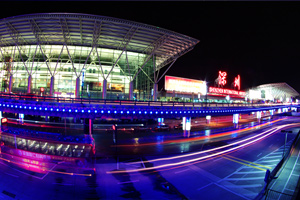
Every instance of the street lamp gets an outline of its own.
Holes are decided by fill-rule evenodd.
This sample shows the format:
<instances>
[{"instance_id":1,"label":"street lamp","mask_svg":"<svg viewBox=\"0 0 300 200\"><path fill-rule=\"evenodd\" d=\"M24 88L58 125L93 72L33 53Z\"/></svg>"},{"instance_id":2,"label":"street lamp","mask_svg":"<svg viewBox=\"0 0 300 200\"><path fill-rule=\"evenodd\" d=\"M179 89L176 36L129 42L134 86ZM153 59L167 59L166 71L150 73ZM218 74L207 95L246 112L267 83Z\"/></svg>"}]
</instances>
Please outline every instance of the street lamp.
<instances>
[{"instance_id":1,"label":"street lamp","mask_svg":"<svg viewBox=\"0 0 300 200\"><path fill-rule=\"evenodd\" d=\"M118 134L117 124L113 124L112 126L113 132L113 139L116 149L115 148L116 154L117 168L118 170L119 168L119 158L118 154L117 139L117 132Z\"/></svg>"},{"instance_id":2,"label":"street lamp","mask_svg":"<svg viewBox=\"0 0 300 200\"><path fill-rule=\"evenodd\" d=\"M285 140L283 152L283 156L284 158L286 144L287 140L287 133L292 133L292 131L290 131L282 130L281 132L285 133Z\"/></svg>"}]
</instances>

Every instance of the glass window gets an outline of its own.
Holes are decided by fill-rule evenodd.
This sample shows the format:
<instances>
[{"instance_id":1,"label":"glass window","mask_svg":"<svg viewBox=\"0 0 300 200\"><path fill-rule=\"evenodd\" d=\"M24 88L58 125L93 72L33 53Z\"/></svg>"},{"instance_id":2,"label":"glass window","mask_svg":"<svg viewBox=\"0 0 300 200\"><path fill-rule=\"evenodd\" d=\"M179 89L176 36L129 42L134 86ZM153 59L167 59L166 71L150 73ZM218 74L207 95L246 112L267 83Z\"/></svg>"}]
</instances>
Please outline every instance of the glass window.
<instances>
[{"instance_id":1,"label":"glass window","mask_svg":"<svg viewBox=\"0 0 300 200\"><path fill-rule=\"evenodd\" d=\"M46 154L48 154L48 142L40 142L41 153Z\"/></svg>"},{"instance_id":2,"label":"glass window","mask_svg":"<svg viewBox=\"0 0 300 200\"><path fill-rule=\"evenodd\" d=\"M26 139L18 138L17 139L17 147L18 149L27 150L27 143Z\"/></svg>"},{"instance_id":3,"label":"glass window","mask_svg":"<svg viewBox=\"0 0 300 200\"><path fill-rule=\"evenodd\" d=\"M65 144L61 146L59 154L61 156L71 157L72 155L72 154L71 150L70 145Z\"/></svg>"}]
</instances>

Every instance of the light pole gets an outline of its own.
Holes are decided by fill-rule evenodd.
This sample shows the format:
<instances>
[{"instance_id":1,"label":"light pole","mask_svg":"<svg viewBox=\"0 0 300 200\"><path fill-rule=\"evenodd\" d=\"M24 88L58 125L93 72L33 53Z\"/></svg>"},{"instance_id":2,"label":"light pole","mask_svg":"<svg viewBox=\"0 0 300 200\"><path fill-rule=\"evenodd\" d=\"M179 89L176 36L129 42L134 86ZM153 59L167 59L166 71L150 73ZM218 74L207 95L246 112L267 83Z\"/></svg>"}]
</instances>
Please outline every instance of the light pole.
<instances>
[{"instance_id":1,"label":"light pole","mask_svg":"<svg viewBox=\"0 0 300 200\"><path fill-rule=\"evenodd\" d=\"M280 131L285 133L285 140L283 152L283 156L281 157L284 157L286 145L287 139L287 133L292 133L292 131L281 130L283 131Z\"/></svg>"},{"instance_id":2,"label":"light pole","mask_svg":"<svg viewBox=\"0 0 300 200\"><path fill-rule=\"evenodd\" d=\"M117 167L117 171L119 168L119 159L118 154L117 139L117 124L113 124L112 126L113 132L113 140L116 148L115 152L116 150L116 157Z\"/></svg>"}]
</instances>

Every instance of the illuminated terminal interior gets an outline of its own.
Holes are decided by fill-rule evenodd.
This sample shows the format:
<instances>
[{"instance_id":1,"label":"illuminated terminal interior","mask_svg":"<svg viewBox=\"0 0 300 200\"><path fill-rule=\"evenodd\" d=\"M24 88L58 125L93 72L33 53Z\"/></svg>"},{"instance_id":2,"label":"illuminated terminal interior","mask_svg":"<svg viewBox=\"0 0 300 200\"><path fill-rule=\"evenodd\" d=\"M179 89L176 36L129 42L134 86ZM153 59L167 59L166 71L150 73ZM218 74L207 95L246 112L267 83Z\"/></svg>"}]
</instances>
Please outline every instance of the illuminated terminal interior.
<instances>
[{"instance_id":1,"label":"illuminated terminal interior","mask_svg":"<svg viewBox=\"0 0 300 200\"><path fill-rule=\"evenodd\" d=\"M2 47L2 51L6 53L5 59L1 63L1 87L2 91L8 91L9 81L11 72L13 71L13 78L12 93L26 93L28 85L28 74L31 74L31 93L39 93L41 88L45 88L45 94L50 92L51 77L54 76L54 94L61 96L68 96L75 97L76 78L80 76L80 83L83 83L82 91L85 97L89 92L93 98L101 97L103 88L103 80L107 75L107 88L108 94L120 94L120 98L125 95L127 96L122 98L128 98L129 88L129 84L138 69L144 62L146 55L132 52L122 55L115 67L113 68L114 62L122 52L120 50L102 49L94 49L89 57L88 56L91 51L92 47L70 46L66 49L63 45L46 45L42 47L47 57L47 62L44 61L43 55L38 46L35 45L21 46L23 55L20 61L20 56L15 56L15 60L19 59L19 61L11 61L15 50L15 46L6 47ZM153 78L153 69L151 61L142 69ZM140 81L139 84L140 89L148 90L153 87L145 81ZM126 59L131 61L130 66L127 66ZM73 60L71 62L68 55L68 50ZM96 54L100 56L101 68L98 59ZM86 65L83 70L83 65L87 59ZM22 59L27 61L24 64Z\"/></svg>"}]
</instances>

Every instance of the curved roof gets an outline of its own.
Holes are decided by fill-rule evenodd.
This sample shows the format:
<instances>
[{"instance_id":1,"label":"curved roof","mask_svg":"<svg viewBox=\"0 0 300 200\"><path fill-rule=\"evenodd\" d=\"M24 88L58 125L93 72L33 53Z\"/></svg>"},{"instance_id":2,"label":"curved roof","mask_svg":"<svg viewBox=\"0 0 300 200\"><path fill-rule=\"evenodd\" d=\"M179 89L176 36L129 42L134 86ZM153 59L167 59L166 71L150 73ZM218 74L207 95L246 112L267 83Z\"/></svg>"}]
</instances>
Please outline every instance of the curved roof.
<instances>
[{"instance_id":1,"label":"curved roof","mask_svg":"<svg viewBox=\"0 0 300 200\"><path fill-rule=\"evenodd\" d=\"M156 56L157 69L161 68L192 49L200 41L188 36L154 26L144 24L126 20L103 16L85 14L63 13L45 13L41 14L33 14L11 17L0 20L0 46L28 45L51 45L64 44L78 46L85 46L124 50Z\"/></svg>"},{"instance_id":2,"label":"curved roof","mask_svg":"<svg viewBox=\"0 0 300 200\"><path fill-rule=\"evenodd\" d=\"M278 98L285 95L288 96L294 97L299 96L299 93L294 89L286 83L284 82L280 83L273 83L260 85L255 88L262 90L260 89L270 90L272 93L274 97L274 98Z\"/></svg>"}]
</instances>

